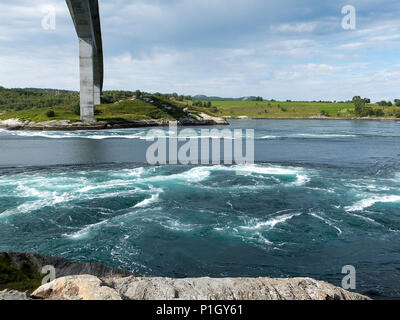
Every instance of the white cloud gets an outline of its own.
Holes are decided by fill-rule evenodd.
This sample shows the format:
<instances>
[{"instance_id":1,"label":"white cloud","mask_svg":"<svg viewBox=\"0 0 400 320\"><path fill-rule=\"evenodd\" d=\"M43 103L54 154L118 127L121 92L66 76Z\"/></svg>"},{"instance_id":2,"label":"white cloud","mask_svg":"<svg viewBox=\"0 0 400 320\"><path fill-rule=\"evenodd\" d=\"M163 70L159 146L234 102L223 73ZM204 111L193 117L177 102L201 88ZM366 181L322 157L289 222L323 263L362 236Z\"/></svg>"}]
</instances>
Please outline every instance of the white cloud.
<instances>
[{"instance_id":1,"label":"white cloud","mask_svg":"<svg viewBox=\"0 0 400 320\"><path fill-rule=\"evenodd\" d=\"M277 26L271 26L271 31L276 32L284 32L301 33L314 32L317 27L317 23L315 22L306 22L306 23L286 24L281 24Z\"/></svg>"},{"instance_id":2,"label":"white cloud","mask_svg":"<svg viewBox=\"0 0 400 320\"><path fill-rule=\"evenodd\" d=\"M341 28L341 12L331 3L312 0L305 1L221 0L217 1L205 0L114 0L110 1L100 1L105 59L105 89L140 89L148 91L170 92L174 91L187 94L203 93L212 95L231 96L259 95L284 99L347 99L357 94L373 97L396 98L399 84L397 67L389 67L400 63L396 55L390 53L399 49L400 22L394 9L378 7L373 18L363 13L363 8L370 10L371 5L361 1L357 6L358 29L349 32ZM78 89L79 83L77 40L65 1L45 0L16 0L0 3L0 85L11 87L48 87ZM56 5L57 13L57 28L54 32L41 29L42 5Z\"/></svg>"}]
</instances>

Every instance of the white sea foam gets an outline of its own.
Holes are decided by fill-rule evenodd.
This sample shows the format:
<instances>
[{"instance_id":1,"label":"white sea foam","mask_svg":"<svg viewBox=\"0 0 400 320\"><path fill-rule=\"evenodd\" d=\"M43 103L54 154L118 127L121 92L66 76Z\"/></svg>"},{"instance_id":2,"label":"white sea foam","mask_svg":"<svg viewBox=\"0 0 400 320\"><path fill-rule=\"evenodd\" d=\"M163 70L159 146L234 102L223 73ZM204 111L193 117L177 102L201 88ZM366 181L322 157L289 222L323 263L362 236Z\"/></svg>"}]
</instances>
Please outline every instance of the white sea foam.
<instances>
[{"instance_id":1,"label":"white sea foam","mask_svg":"<svg viewBox=\"0 0 400 320\"><path fill-rule=\"evenodd\" d=\"M163 221L159 222L160 225L165 228L171 230L181 232L189 232L194 230L197 226L195 225L189 224L185 224L173 219L168 219L167 221Z\"/></svg>"},{"instance_id":2,"label":"white sea foam","mask_svg":"<svg viewBox=\"0 0 400 320\"><path fill-rule=\"evenodd\" d=\"M257 165L239 165L231 167L238 174L244 175L249 174L258 174L272 176L292 176L296 178L296 181L292 183L293 185L300 186L304 185L310 181L310 178L304 173L302 169L296 168L287 168L279 166L267 166Z\"/></svg>"},{"instance_id":3,"label":"white sea foam","mask_svg":"<svg viewBox=\"0 0 400 320\"><path fill-rule=\"evenodd\" d=\"M164 131L161 128L159 134L153 134L148 135L149 130L145 129L137 130L125 129L125 131L117 130L82 131L45 131L47 132L39 131L7 131L7 134L22 137L37 137L51 139L90 139L94 140L117 139L138 139L152 141L155 139L166 139L171 137L171 131ZM197 130L198 135L179 135L180 138L189 139L221 139L221 136L201 135L201 130ZM240 138L242 137L235 136L234 138L227 136L226 139L231 139Z\"/></svg>"},{"instance_id":4,"label":"white sea foam","mask_svg":"<svg viewBox=\"0 0 400 320\"><path fill-rule=\"evenodd\" d=\"M265 244L269 246L274 244L272 243L274 242L272 242L263 236L261 233L257 232L256 232L254 236L255 236L255 237L258 241L259 242L262 244Z\"/></svg>"},{"instance_id":5,"label":"white sea foam","mask_svg":"<svg viewBox=\"0 0 400 320\"><path fill-rule=\"evenodd\" d=\"M269 135L266 135L262 136L256 139L265 140L272 139L276 139L280 137L277 136Z\"/></svg>"},{"instance_id":6,"label":"white sea foam","mask_svg":"<svg viewBox=\"0 0 400 320\"><path fill-rule=\"evenodd\" d=\"M250 223L250 224L246 226L242 226L239 228L250 230L255 230L262 229L266 227L270 229L272 229L278 224L284 223L289 220L293 218L301 215L303 213L296 213L292 214L287 214L275 217L270 219L266 221L259 221L258 219Z\"/></svg>"},{"instance_id":7,"label":"white sea foam","mask_svg":"<svg viewBox=\"0 0 400 320\"><path fill-rule=\"evenodd\" d=\"M64 236L70 239L75 240L79 240L87 238L91 233L94 230L92 229L96 229L107 222L109 220L103 220L103 221L93 224L87 226L82 229L71 234L64 234Z\"/></svg>"},{"instance_id":8,"label":"white sea foam","mask_svg":"<svg viewBox=\"0 0 400 320\"><path fill-rule=\"evenodd\" d=\"M71 197L66 193L59 195L55 192L51 193L47 193L47 196L43 199L35 200L31 201L27 201L17 206L18 207L8 209L0 213L0 217L6 217L17 214L25 214L34 211L39 210L46 207L50 207L63 202L70 201Z\"/></svg>"},{"instance_id":9,"label":"white sea foam","mask_svg":"<svg viewBox=\"0 0 400 320\"><path fill-rule=\"evenodd\" d=\"M44 132L40 131L10 131L9 134L17 136L26 137L38 137L50 139L91 139L95 140L112 139L139 139L143 138L142 133L135 133L131 134L108 131L96 131L96 133L92 133L90 134L86 131L65 132L59 131L61 132L49 131Z\"/></svg>"},{"instance_id":10,"label":"white sea foam","mask_svg":"<svg viewBox=\"0 0 400 320\"><path fill-rule=\"evenodd\" d=\"M381 225L381 224L374 220L374 219L360 215L350 212L348 213L351 214L353 216L361 219L371 223Z\"/></svg>"},{"instance_id":11,"label":"white sea foam","mask_svg":"<svg viewBox=\"0 0 400 320\"><path fill-rule=\"evenodd\" d=\"M317 138L321 139L328 138L342 138L351 137L355 137L358 135L350 134L308 134L304 133L306 134L297 134L293 136L296 137L302 137Z\"/></svg>"},{"instance_id":12,"label":"white sea foam","mask_svg":"<svg viewBox=\"0 0 400 320\"><path fill-rule=\"evenodd\" d=\"M143 208L148 206L154 203L159 201L159 193L151 195L151 198L146 199L140 202L133 207L135 208Z\"/></svg>"},{"instance_id":13,"label":"white sea foam","mask_svg":"<svg viewBox=\"0 0 400 320\"><path fill-rule=\"evenodd\" d=\"M342 234L342 230L336 226L333 222L326 218L320 216L314 213L311 212L309 213L308 214L322 221L331 227L337 230L339 235Z\"/></svg>"},{"instance_id":14,"label":"white sea foam","mask_svg":"<svg viewBox=\"0 0 400 320\"><path fill-rule=\"evenodd\" d=\"M400 202L400 195L390 195L386 196L370 198L367 198L359 201L350 206L345 207L345 210L348 212L361 211L367 208L372 206L377 203L393 203Z\"/></svg>"},{"instance_id":15,"label":"white sea foam","mask_svg":"<svg viewBox=\"0 0 400 320\"><path fill-rule=\"evenodd\" d=\"M300 172L299 171L298 169L287 168L276 166L272 166L252 165L237 165L230 167L225 167L240 173L260 174L269 175L296 175Z\"/></svg>"},{"instance_id":16,"label":"white sea foam","mask_svg":"<svg viewBox=\"0 0 400 320\"><path fill-rule=\"evenodd\" d=\"M164 181L179 180L191 182L198 182L202 181L206 179L210 176L211 171L210 167L196 167L181 173L169 175L161 175L152 177L142 178L138 179L137 182L151 182Z\"/></svg>"},{"instance_id":17,"label":"white sea foam","mask_svg":"<svg viewBox=\"0 0 400 320\"><path fill-rule=\"evenodd\" d=\"M320 191L328 193L335 193L335 190L333 189L320 188L316 187L307 187L307 189L316 191Z\"/></svg>"}]
</instances>

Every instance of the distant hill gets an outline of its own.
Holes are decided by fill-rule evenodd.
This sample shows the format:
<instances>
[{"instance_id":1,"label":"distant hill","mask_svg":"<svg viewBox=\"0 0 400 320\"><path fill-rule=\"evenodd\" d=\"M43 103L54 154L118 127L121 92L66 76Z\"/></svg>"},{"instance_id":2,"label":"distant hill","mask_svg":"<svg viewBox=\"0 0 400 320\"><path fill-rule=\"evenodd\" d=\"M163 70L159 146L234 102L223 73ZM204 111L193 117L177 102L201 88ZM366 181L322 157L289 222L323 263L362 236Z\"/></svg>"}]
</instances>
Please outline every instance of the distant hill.
<instances>
[{"instance_id":1,"label":"distant hill","mask_svg":"<svg viewBox=\"0 0 400 320\"><path fill-rule=\"evenodd\" d=\"M231 98L226 98L214 96L198 95L196 95L192 97L193 100L197 100L214 101L256 101L260 100L261 97L251 96L247 97Z\"/></svg>"}]
</instances>

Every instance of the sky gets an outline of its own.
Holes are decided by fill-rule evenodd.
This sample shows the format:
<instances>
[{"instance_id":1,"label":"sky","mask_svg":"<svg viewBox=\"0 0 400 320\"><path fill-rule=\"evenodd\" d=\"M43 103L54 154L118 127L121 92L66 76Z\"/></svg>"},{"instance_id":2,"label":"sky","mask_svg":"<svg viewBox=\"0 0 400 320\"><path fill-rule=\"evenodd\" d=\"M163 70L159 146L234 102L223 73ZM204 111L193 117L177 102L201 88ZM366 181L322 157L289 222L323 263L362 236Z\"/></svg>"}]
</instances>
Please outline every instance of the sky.
<instances>
[{"instance_id":1,"label":"sky","mask_svg":"<svg viewBox=\"0 0 400 320\"><path fill-rule=\"evenodd\" d=\"M356 95L369 98L374 101L400 99L400 1L395 0L153 0L99 0L102 27L105 69L104 90L134 90L191 95L201 94L228 97L261 96L267 99L287 100L347 100ZM51 88L79 90L79 78L78 41L65 0L0 0L0 85L8 88L15 87ZM342 7L352 5L356 11L356 29L343 29ZM56 28L43 28L43 21L48 23L46 16L49 8L54 8Z\"/></svg>"}]
</instances>

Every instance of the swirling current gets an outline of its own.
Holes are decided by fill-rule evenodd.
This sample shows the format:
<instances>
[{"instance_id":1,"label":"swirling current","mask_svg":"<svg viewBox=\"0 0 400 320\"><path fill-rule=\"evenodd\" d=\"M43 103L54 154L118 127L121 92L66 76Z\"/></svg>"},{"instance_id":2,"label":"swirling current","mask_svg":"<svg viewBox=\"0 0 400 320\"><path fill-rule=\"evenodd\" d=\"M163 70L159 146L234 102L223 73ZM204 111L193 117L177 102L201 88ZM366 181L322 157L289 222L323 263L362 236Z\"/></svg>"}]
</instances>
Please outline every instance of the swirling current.
<instances>
[{"instance_id":1,"label":"swirling current","mask_svg":"<svg viewBox=\"0 0 400 320\"><path fill-rule=\"evenodd\" d=\"M0 251L36 252L81 261L92 261L127 269L139 275L181 277L211 276L216 277L237 277L252 276L284 277L307 276L341 285L343 265L353 265L357 271L357 291L375 298L400 298L400 124L394 122L336 121L243 120L230 123L233 129L255 129L255 165L171 165L151 166L145 163L144 156L148 143L146 136L150 129L135 129L100 131L56 132L0 131Z\"/></svg>"}]
</instances>

